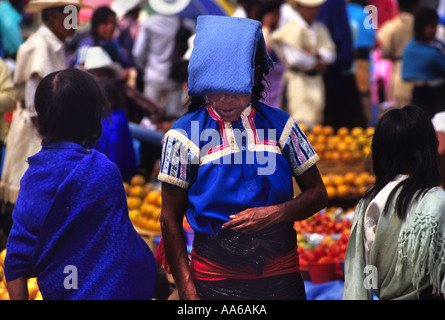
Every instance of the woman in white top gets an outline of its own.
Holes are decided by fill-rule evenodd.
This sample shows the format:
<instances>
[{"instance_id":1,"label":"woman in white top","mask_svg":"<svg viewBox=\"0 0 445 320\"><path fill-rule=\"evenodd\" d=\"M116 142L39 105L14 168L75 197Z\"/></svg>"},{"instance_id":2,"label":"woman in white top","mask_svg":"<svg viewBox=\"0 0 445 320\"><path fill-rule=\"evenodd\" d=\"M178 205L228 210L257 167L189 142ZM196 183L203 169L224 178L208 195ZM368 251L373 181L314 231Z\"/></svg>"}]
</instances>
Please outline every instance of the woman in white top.
<instances>
[{"instance_id":1,"label":"woman in white top","mask_svg":"<svg viewBox=\"0 0 445 320\"><path fill-rule=\"evenodd\" d=\"M373 291L379 299L431 299L442 298L445 293L445 191L439 187L441 182L438 166L438 139L430 119L422 109L412 106L406 106L401 109L393 109L384 114L376 126L372 144L372 159L376 182L363 196L356 209L345 261L345 278L344 299L371 299Z\"/></svg>"}]
</instances>

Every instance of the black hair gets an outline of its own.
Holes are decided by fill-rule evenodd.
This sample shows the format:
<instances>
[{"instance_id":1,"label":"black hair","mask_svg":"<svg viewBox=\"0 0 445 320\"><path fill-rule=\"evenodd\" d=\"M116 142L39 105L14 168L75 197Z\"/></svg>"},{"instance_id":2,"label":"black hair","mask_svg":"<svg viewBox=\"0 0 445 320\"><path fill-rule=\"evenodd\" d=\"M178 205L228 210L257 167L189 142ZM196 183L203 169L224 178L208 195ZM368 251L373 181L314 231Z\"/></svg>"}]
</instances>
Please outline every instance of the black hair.
<instances>
[{"instance_id":1,"label":"black hair","mask_svg":"<svg viewBox=\"0 0 445 320\"><path fill-rule=\"evenodd\" d=\"M76 69L65 69L65 70L54 72L48 75L41 80L36 90L35 97L35 108L38 114L37 121L39 133L46 139L54 141L68 141L77 143L85 147L93 145L96 140L100 138L102 131L101 121L103 116L107 111L109 107L102 91L93 77L84 71Z\"/></svg>"},{"instance_id":2,"label":"black hair","mask_svg":"<svg viewBox=\"0 0 445 320\"><path fill-rule=\"evenodd\" d=\"M420 10L415 14L414 29L414 38L417 40L422 40L424 36L424 32L425 28L426 27L433 24L437 24L439 20L439 17L436 11L432 9L423 7L425 8L418 9Z\"/></svg>"},{"instance_id":3,"label":"black hair","mask_svg":"<svg viewBox=\"0 0 445 320\"><path fill-rule=\"evenodd\" d=\"M418 6L419 0L398 0L398 3L399 11L404 12L409 12L414 13Z\"/></svg>"},{"instance_id":4,"label":"black hair","mask_svg":"<svg viewBox=\"0 0 445 320\"><path fill-rule=\"evenodd\" d=\"M91 34L93 38L97 45L100 38L100 37L97 31L98 26L103 23L106 22L109 17L112 16L116 17L116 13L113 10L106 6L101 6L94 10L91 20Z\"/></svg>"},{"instance_id":5,"label":"black hair","mask_svg":"<svg viewBox=\"0 0 445 320\"><path fill-rule=\"evenodd\" d=\"M265 15L270 12L275 10L279 10L281 6L284 2L284 0L256 0L253 2L256 2L259 6L256 12L256 16L250 18L257 20L261 22Z\"/></svg>"},{"instance_id":6,"label":"black hair","mask_svg":"<svg viewBox=\"0 0 445 320\"><path fill-rule=\"evenodd\" d=\"M383 212L388 212L389 205L396 194L400 190L396 200L396 214L402 220L406 218L407 209L412 200L421 198L429 189L440 185L441 181L438 169L438 141L437 136L429 116L419 107L409 105L399 109L392 109L383 114L376 126L372 142L372 155L373 169L376 176L376 182L361 198L370 201L391 181L399 174L408 174L408 178L399 183L390 194Z\"/></svg>"},{"instance_id":7,"label":"black hair","mask_svg":"<svg viewBox=\"0 0 445 320\"><path fill-rule=\"evenodd\" d=\"M258 44L256 53L255 65L260 67L257 75L255 72L255 76L258 76L253 86L251 96L251 103L254 105L259 101L264 98L267 93L267 89L269 85L265 77L269 72L269 62L261 61L262 56L259 49L260 44ZM185 107L188 109L187 114L197 110L205 104L205 97L201 96L199 97L187 97L185 103Z\"/></svg>"}]
</instances>

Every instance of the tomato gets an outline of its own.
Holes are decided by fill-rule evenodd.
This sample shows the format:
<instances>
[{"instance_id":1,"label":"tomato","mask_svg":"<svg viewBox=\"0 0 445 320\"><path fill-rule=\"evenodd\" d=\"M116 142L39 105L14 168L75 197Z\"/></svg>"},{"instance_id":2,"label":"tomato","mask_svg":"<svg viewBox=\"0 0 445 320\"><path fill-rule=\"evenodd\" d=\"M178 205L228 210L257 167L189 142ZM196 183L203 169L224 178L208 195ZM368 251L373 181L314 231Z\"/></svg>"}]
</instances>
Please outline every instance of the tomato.
<instances>
[{"instance_id":1,"label":"tomato","mask_svg":"<svg viewBox=\"0 0 445 320\"><path fill-rule=\"evenodd\" d=\"M324 256L318 259L318 263L333 263L335 262L333 258L329 256Z\"/></svg>"},{"instance_id":2,"label":"tomato","mask_svg":"<svg viewBox=\"0 0 445 320\"><path fill-rule=\"evenodd\" d=\"M326 250L324 246L318 245L318 246L314 248L314 252L317 258L318 259L326 255L327 254Z\"/></svg>"},{"instance_id":3,"label":"tomato","mask_svg":"<svg viewBox=\"0 0 445 320\"><path fill-rule=\"evenodd\" d=\"M328 255L332 257L335 257L339 255L341 251L338 243L331 243L328 249Z\"/></svg>"}]
</instances>

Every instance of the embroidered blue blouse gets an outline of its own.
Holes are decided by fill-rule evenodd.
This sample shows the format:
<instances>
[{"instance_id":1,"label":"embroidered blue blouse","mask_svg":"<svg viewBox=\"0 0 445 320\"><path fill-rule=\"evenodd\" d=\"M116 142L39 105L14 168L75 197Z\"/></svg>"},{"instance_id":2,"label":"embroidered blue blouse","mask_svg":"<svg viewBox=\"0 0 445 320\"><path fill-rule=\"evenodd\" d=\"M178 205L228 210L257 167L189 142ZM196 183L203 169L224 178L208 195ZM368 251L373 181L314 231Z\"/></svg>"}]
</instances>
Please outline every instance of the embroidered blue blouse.
<instances>
[{"instance_id":1,"label":"embroidered blue blouse","mask_svg":"<svg viewBox=\"0 0 445 320\"><path fill-rule=\"evenodd\" d=\"M7 254L5 261L5 275L8 282L19 277L36 277L43 298L47 300L82 299L151 299L155 280L156 266L153 254L145 242L136 232L129 219L127 203L119 170L105 155L94 150L90 151L74 143L43 141L41 151L28 159L29 167L21 181L21 188L13 214L14 223L8 239Z\"/></svg>"},{"instance_id":2,"label":"embroidered blue blouse","mask_svg":"<svg viewBox=\"0 0 445 320\"><path fill-rule=\"evenodd\" d=\"M175 185L188 190L189 207L186 212L188 222L195 232L214 234L220 229L222 224L229 220L229 216L251 207L267 206L284 202L294 197L292 176L298 176L317 162L319 158L296 122L284 111L259 103L254 107L248 106L236 122L224 122L209 104L179 119L164 137L159 180Z\"/></svg>"}]
</instances>

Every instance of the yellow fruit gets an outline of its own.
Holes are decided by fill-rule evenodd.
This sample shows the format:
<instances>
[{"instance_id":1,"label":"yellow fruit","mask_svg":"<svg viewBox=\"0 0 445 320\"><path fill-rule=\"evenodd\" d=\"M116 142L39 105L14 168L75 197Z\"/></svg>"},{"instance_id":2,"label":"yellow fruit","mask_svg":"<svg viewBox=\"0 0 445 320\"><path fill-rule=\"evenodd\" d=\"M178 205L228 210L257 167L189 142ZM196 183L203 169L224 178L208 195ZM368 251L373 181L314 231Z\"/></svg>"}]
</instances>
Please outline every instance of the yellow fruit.
<instances>
[{"instance_id":1,"label":"yellow fruit","mask_svg":"<svg viewBox=\"0 0 445 320\"><path fill-rule=\"evenodd\" d=\"M32 300L34 300L39 290L36 278L31 278L27 280L28 290L29 299Z\"/></svg>"},{"instance_id":2,"label":"yellow fruit","mask_svg":"<svg viewBox=\"0 0 445 320\"><path fill-rule=\"evenodd\" d=\"M141 214L149 218L153 218L158 207L153 204L149 203L144 203L141 207Z\"/></svg>"},{"instance_id":3,"label":"yellow fruit","mask_svg":"<svg viewBox=\"0 0 445 320\"><path fill-rule=\"evenodd\" d=\"M312 127L311 132L314 135L318 135L323 133L323 126L318 124L317 124Z\"/></svg>"},{"instance_id":4,"label":"yellow fruit","mask_svg":"<svg viewBox=\"0 0 445 320\"><path fill-rule=\"evenodd\" d=\"M342 175L338 174L333 174L331 178L332 178L332 181L333 185L338 187L339 186L343 184L344 184L344 177Z\"/></svg>"},{"instance_id":5,"label":"yellow fruit","mask_svg":"<svg viewBox=\"0 0 445 320\"><path fill-rule=\"evenodd\" d=\"M353 158L353 156L351 152L349 151L346 151L342 152L340 157L341 161L346 162L350 162Z\"/></svg>"},{"instance_id":6,"label":"yellow fruit","mask_svg":"<svg viewBox=\"0 0 445 320\"><path fill-rule=\"evenodd\" d=\"M353 137L357 137L363 134L364 133L364 129L361 127L355 127L351 130L351 134Z\"/></svg>"},{"instance_id":7,"label":"yellow fruit","mask_svg":"<svg viewBox=\"0 0 445 320\"><path fill-rule=\"evenodd\" d=\"M332 181L331 176L327 175L323 175L322 178L323 184L324 182L325 187L331 186L332 185Z\"/></svg>"},{"instance_id":8,"label":"yellow fruit","mask_svg":"<svg viewBox=\"0 0 445 320\"><path fill-rule=\"evenodd\" d=\"M344 197L350 194L350 189L347 184L342 184L337 187L337 195L340 197Z\"/></svg>"},{"instance_id":9,"label":"yellow fruit","mask_svg":"<svg viewBox=\"0 0 445 320\"><path fill-rule=\"evenodd\" d=\"M34 300L43 300L43 299L42 295L40 291L38 291Z\"/></svg>"},{"instance_id":10,"label":"yellow fruit","mask_svg":"<svg viewBox=\"0 0 445 320\"><path fill-rule=\"evenodd\" d=\"M127 196L127 202L129 210L138 209L141 207L142 201L139 197L133 197L129 196L128 198Z\"/></svg>"},{"instance_id":11,"label":"yellow fruit","mask_svg":"<svg viewBox=\"0 0 445 320\"><path fill-rule=\"evenodd\" d=\"M335 130L334 129L332 126L325 126L324 128L323 126L323 131L324 135L329 136L333 135Z\"/></svg>"},{"instance_id":12,"label":"yellow fruit","mask_svg":"<svg viewBox=\"0 0 445 320\"><path fill-rule=\"evenodd\" d=\"M138 174L138 175L133 176L131 180L131 185L144 185L146 181L144 177L143 176Z\"/></svg>"},{"instance_id":13,"label":"yellow fruit","mask_svg":"<svg viewBox=\"0 0 445 320\"><path fill-rule=\"evenodd\" d=\"M141 214L141 212L139 210L135 209L131 210L129 210L129 217L132 222L135 222L137 219Z\"/></svg>"},{"instance_id":14,"label":"yellow fruit","mask_svg":"<svg viewBox=\"0 0 445 320\"><path fill-rule=\"evenodd\" d=\"M344 175L344 179L345 183L350 184L354 184L355 181L357 177L357 173L353 172L348 172Z\"/></svg>"},{"instance_id":15,"label":"yellow fruit","mask_svg":"<svg viewBox=\"0 0 445 320\"><path fill-rule=\"evenodd\" d=\"M368 137L373 135L375 130L376 129L372 127L368 127L365 131L366 136L368 136Z\"/></svg>"},{"instance_id":16,"label":"yellow fruit","mask_svg":"<svg viewBox=\"0 0 445 320\"><path fill-rule=\"evenodd\" d=\"M0 254L0 266L2 266L3 268L4 264L4 263L6 255L6 249L3 249Z\"/></svg>"},{"instance_id":17,"label":"yellow fruit","mask_svg":"<svg viewBox=\"0 0 445 320\"><path fill-rule=\"evenodd\" d=\"M136 197L144 197L146 194L146 192L143 186L141 185L134 185L136 186L131 186L129 189L129 196Z\"/></svg>"},{"instance_id":18,"label":"yellow fruit","mask_svg":"<svg viewBox=\"0 0 445 320\"><path fill-rule=\"evenodd\" d=\"M342 127L338 129L337 134L338 136L343 137L347 136L349 133L349 129L345 127Z\"/></svg>"},{"instance_id":19,"label":"yellow fruit","mask_svg":"<svg viewBox=\"0 0 445 320\"><path fill-rule=\"evenodd\" d=\"M160 192L155 190L151 190L146 196L144 200L144 202L153 204L157 204L159 203L159 199L161 196Z\"/></svg>"},{"instance_id":20,"label":"yellow fruit","mask_svg":"<svg viewBox=\"0 0 445 320\"><path fill-rule=\"evenodd\" d=\"M337 194L336 189L334 186L327 186L326 189L328 197L328 198L332 198L336 197Z\"/></svg>"}]
</instances>

